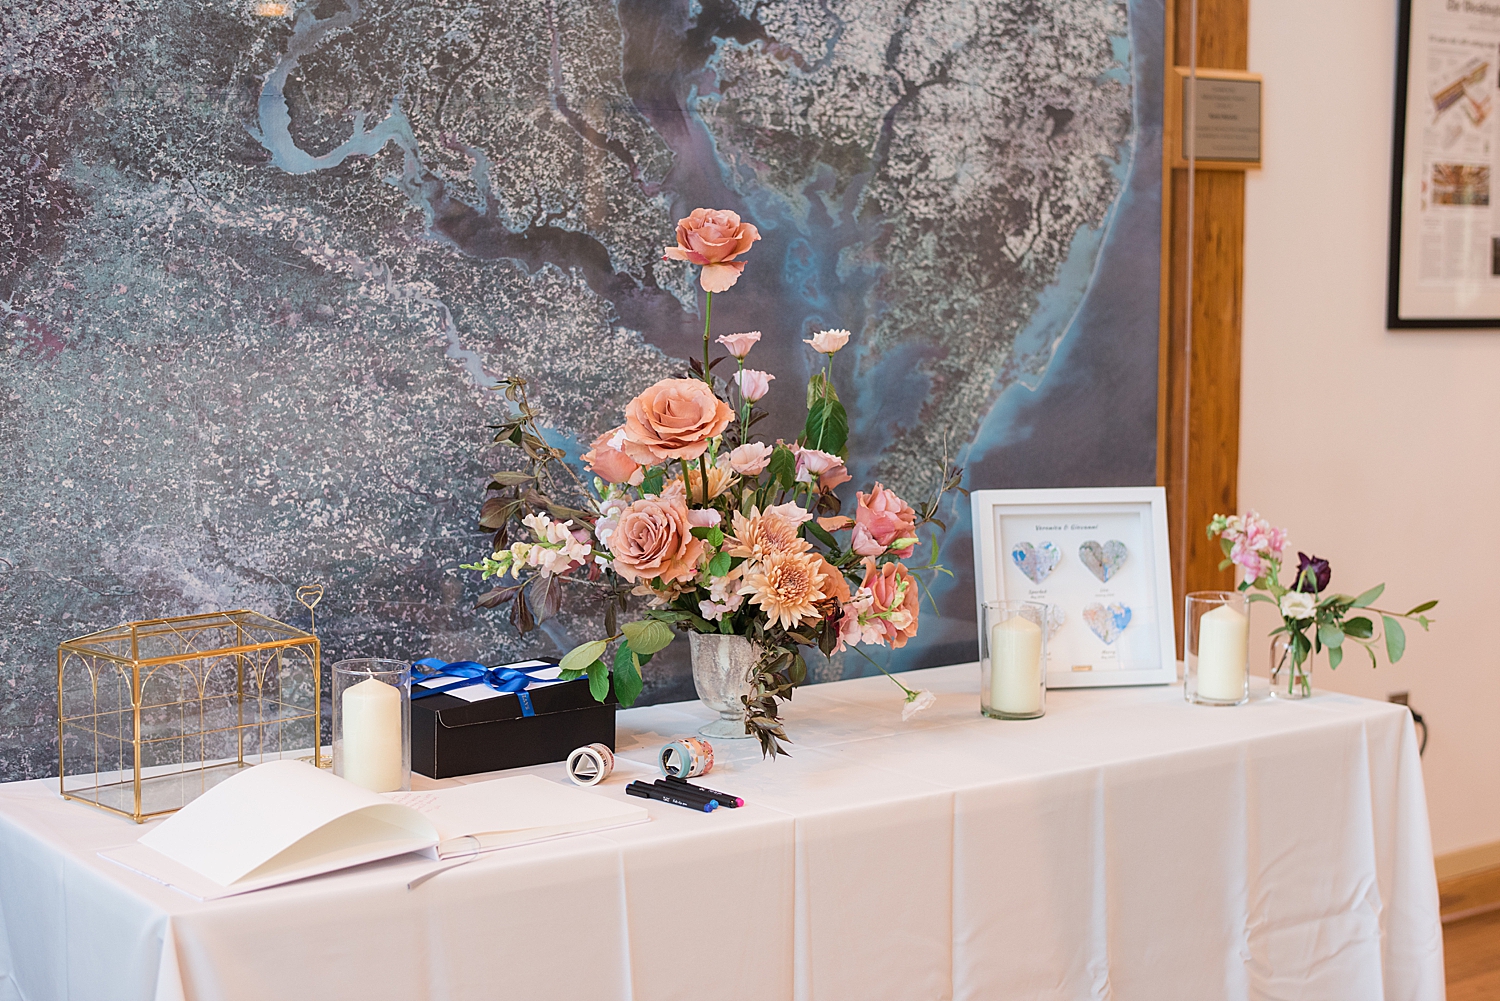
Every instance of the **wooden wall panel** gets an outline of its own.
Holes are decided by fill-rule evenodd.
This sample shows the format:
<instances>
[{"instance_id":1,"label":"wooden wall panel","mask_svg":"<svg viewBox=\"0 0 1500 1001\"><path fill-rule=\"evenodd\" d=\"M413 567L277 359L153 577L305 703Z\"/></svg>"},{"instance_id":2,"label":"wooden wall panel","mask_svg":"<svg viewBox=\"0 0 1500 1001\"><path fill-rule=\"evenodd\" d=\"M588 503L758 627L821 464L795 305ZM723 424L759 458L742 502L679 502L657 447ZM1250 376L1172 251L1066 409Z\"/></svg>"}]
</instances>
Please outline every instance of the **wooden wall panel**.
<instances>
[{"instance_id":1,"label":"wooden wall panel","mask_svg":"<svg viewBox=\"0 0 1500 1001\"><path fill-rule=\"evenodd\" d=\"M1160 383L1158 481L1167 488L1176 610L1180 616L1183 595L1190 591L1233 587L1233 572L1219 570L1220 550L1205 537L1204 528L1214 513L1235 511L1237 492L1245 172L1199 169L1193 179L1192 296L1187 296L1188 226L1188 173L1173 169L1167 184L1168 203L1164 248L1167 304ZM1247 70L1248 0L1200 0L1198 12L1198 67ZM1170 11L1175 65L1190 64L1190 0L1174 0ZM1192 308L1191 358L1188 354L1186 319L1189 300Z\"/></svg>"}]
</instances>

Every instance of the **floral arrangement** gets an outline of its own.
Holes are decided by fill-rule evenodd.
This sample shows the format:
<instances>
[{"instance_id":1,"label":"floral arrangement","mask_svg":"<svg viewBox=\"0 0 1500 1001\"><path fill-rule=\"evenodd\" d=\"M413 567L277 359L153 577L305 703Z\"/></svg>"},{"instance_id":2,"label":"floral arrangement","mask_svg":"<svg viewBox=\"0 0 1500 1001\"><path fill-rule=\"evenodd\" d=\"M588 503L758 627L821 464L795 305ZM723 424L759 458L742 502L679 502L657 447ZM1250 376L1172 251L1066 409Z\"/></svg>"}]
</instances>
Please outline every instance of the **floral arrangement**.
<instances>
[{"instance_id":1,"label":"floral arrangement","mask_svg":"<svg viewBox=\"0 0 1500 1001\"><path fill-rule=\"evenodd\" d=\"M1382 637L1387 659L1394 664L1404 656L1407 636L1401 620L1415 621L1425 632L1433 621L1423 614L1438 605L1436 600L1424 602L1403 613L1373 607L1386 587L1382 583L1355 596L1328 591L1332 568L1327 560L1298 552L1299 563L1290 587L1280 582L1283 555L1287 545L1287 535L1252 510L1241 516L1216 515L1207 527L1208 538L1218 538L1225 557L1219 569L1238 566L1245 572L1238 589L1257 591L1248 600L1276 605L1283 623L1269 635L1287 637L1281 670L1287 657L1291 659L1287 690L1300 687L1302 695L1310 694L1310 680L1303 664L1326 647L1330 668L1337 668L1350 641L1364 649L1374 667L1378 665L1375 648ZM1373 615L1381 619L1381 637L1377 637Z\"/></svg>"},{"instance_id":2,"label":"floral arrangement","mask_svg":"<svg viewBox=\"0 0 1500 1001\"><path fill-rule=\"evenodd\" d=\"M523 379L510 378L499 385L515 409L496 429L495 440L521 448L531 468L494 474L479 522L495 532L493 553L467 568L510 581L479 598L484 608L510 604L512 622L524 633L560 610L565 586L586 589L602 606L602 636L576 646L562 658L563 678L588 677L595 699L606 699L611 683L621 704L631 705L643 687L640 669L681 630L743 636L760 652L745 701L746 729L769 755L786 754L778 705L806 680L809 651L828 655L860 644L902 648L918 630L922 572L938 573L936 537L925 565L908 566L924 527L944 525L935 517L943 494L957 486L962 472L944 462L934 496L916 508L879 482L856 494L851 518L834 490L852 479L846 467L848 419L831 377L832 358L851 338L847 330L823 330L804 340L823 360L807 384L804 430L794 443L757 441L753 433L775 375L745 366L761 332L738 332L716 338L726 353L711 359L712 296L737 284L758 231L732 211L697 209L677 224L677 243L663 256L702 267L699 282L707 294L702 359L689 362L689 371L646 388L626 406L621 425L599 436L581 459L594 475L587 484L566 464L564 452L547 444ZM906 717L932 703L932 694L912 690L891 675L904 694ZM639 618L620 624L634 597L646 599ZM733 358L734 374L721 379L713 369Z\"/></svg>"}]
</instances>

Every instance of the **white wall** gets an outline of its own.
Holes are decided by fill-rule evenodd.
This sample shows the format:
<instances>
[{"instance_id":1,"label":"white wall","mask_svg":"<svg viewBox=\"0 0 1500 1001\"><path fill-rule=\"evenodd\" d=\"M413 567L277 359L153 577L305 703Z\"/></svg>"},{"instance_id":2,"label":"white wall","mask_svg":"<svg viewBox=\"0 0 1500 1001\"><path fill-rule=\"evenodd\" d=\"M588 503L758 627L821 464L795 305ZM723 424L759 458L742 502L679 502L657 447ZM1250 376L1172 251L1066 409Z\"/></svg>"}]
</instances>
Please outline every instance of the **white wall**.
<instances>
[{"instance_id":1,"label":"white wall","mask_svg":"<svg viewBox=\"0 0 1500 1001\"><path fill-rule=\"evenodd\" d=\"M1432 633L1409 635L1409 653L1395 668L1350 658L1334 673L1321 661L1314 684L1378 699L1404 688L1432 728L1424 765L1436 853L1500 840L1500 331L1388 332L1384 326L1396 23L1396 0L1253 0L1250 12L1249 69L1264 74L1265 167L1247 178L1240 501L1289 529L1292 545L1332 560L1335 588L1350 593L1387 581L1390 607L1408 607L1432 597L1441 599Z\"/></svg>"}]
</instances>

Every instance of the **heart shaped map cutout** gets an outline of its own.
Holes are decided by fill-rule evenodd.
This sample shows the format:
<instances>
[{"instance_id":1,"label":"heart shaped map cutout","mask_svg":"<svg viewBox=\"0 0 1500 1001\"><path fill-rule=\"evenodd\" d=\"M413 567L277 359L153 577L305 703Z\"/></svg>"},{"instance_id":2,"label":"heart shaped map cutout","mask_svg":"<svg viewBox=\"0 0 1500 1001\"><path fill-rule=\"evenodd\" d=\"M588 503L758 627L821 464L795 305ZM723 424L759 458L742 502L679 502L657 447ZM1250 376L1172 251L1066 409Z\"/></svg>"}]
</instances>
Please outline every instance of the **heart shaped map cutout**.
<instances>
[{"instance_id":1,"label":"heart shaped map cutout","mask_svg":"<svg viewBox=\"0 0 1500 1001\"><path fill-rule=\"evenodd\" d=\"M1044 542L1036 546L1029 542L1020 542L1013 547L1012 557L1019 569L1034 583L1039 585L1048 577L1060 562L1061 552L1052 542Z\"/></svg>"},{"instance_id":2,"label":"heart shaped map cutout","mask_svg":"<svg viewBox=\"0 0 1500 1001\"><path fill-rule=\"evenodd\" d=\"M1117 540L1111 540L1101 544L1096 541L1087 541L1080 546L1079 555L1081 562L1102 582L1106 582L1117 573L1128 557L1128 550L1125 544Z\"/></svg>"},{"instance_id":3,"label":"heart shaped map cutout","mask_svg":"<svg viewBox=\"0 0 1500 1001\"><path fill-rule=\"evenodd\" d=\"M1097 602L1087 605L1083 611L1084 620L1094 634L1107 644L1112 644L1129 625L1132 615L1131 608L1118 602L1112 603L1108 606Z\"/></svg>"}]
</instances>

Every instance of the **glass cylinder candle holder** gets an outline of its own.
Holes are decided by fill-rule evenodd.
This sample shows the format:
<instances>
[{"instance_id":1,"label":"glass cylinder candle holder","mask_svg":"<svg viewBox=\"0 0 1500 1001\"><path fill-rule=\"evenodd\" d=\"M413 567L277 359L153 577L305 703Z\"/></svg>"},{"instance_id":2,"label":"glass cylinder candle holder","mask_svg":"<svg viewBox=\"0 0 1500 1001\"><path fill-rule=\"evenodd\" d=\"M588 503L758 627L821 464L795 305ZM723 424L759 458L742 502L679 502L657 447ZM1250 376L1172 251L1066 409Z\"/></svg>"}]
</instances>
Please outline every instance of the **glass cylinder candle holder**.
<instances>
[{"instance_id":1,"label":"glass cylinder candle holder","mask_svg":"<svg viewBox=\"0 0 1500 1001\"><path fill-rule=\"evenodd\" d=\"M1248 596L1241 591L1203 591L1189 593L1185 598L1184 635L1185 666L1184 691L1186 700L1197 704L1227 706L1239 705L1248 701Z\"/></svg>"},{"instance_id":2,"label":"glass cylinder candle holder","mask_svg":"<svg viewBox=\"0 0 1500 1001\"><path fill-rule=\"evenodd\" d=\"M994 601L983 604L980 642L981 708L982 715L998 719L1030 719L1045 715L1045 676L1048 609L1045 604L1020 601Z\"/></svg>"},{"instance_id":3,"label":"glass cylinder candle holder","mask_svg":"<svg viewBox=\"0 0 1500 1001\"><path fill-rule=\"evenodd\" d=\"M371 658L341 660L333 665L333 769L336 774L375 793L410 790L410 703L411 665L405 661Z\"/></svg>"}]
</instances>

